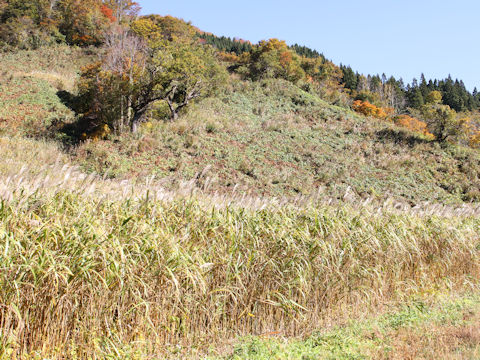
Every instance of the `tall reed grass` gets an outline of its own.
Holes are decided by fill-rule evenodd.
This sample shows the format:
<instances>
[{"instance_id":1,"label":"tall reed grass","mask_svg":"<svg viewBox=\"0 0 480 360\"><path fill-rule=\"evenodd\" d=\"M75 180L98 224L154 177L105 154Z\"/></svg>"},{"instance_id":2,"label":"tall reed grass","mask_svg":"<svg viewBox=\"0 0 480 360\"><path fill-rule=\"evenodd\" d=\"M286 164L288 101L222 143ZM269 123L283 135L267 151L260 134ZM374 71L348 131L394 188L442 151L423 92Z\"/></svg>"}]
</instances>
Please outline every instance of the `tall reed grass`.
<instances>
[{"instance_id":1,"label":"tall reed grass","mask_svg":"<svg viewBox=\"0 0 480 360\"><path fill-rule=\"evenodd\" d=\"M480 276L480 221L478 217L466 216L444 218L436 215L403 213L347 205L241 207L239 203L216 206L195 195L154 197L146 184L143 193L125 192L124 185L106 180L82 178L70 167L52 171L51 177L31 182L21 180L22 176L2 180L0 211L0 354L5 358L25 357L29 354L59 358L87 358L106 353L119 357L121 344L126 345L143 356L162 356L177 345L194 346L219 343L239 335L256 335L274 332L287 336L306 334L343 312L350 314L419 295L478 288Z\"/></svg>"},{"instance_id":2,"label":"tall reed grass","mask_svg":"<svg viewBox=\"0 0 480 360\"><path fill-rule=\"evenodd\" d=\"M86 174L77 167L65 163L66 159L58 155L55 157L50 157L50 161L41 161L44 165L32 165L27 162L18 161L11 159L3 159L0 166L0 199L11 200L19 197L25 199L34 194L40 194L51 196L66 191L85 196L99 199L120 200L137 199L147 197L154 201L170 201L176 199L196 199L206 206L225 207L234 206L256 210L268 209L272 210L288 207L303 208L347 205L358 210L367 210L374 213L391 212L420 216L463 217L480 216L480 203L464 203L460 205L451 205L433 202L423 202L412 205L406 202L392 198L379 199L371 198L359 198L349 187L341 199L326 196L320 191L311 195L305 195L277 197L260 197L237 191L235 187L231 192L218 192L212 189L211 182L212 178L205 175L209 171L208 167L197 174L192 180L180 182L172 191L165 186L165 180L157 179L150 177L143 179L127 179L123 180L109 179L93 174ZM33 157L43 157L46 155L33 153ZM56 154L52 149L48 149L51 154Z\"/></svg>"}]
</instances>

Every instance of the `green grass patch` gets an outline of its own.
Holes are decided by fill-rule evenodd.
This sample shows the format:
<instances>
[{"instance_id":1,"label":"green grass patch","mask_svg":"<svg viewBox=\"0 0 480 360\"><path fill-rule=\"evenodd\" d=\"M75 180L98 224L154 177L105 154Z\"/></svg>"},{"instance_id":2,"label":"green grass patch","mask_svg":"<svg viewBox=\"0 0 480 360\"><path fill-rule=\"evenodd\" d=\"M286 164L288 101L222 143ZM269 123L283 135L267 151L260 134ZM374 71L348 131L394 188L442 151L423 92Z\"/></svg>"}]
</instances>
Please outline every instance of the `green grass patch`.
<instances>
[{"instance_id":1,"label":"green grass patch","mask_svg":"<svg viewBox=\"0 0 480 360\"><path fill-rule=\"evenodd\" d=\"M282 340L263 337L245 338L236 346L232 354L220 359L237 360L243 359L256 360L279 359L297 360L324 359L380 359L403 358L416 355L412 358L425 358L429 359L440 358L477 358L480 354L480 346L476 342L480 336L480 330L475 331L480 325L480 299L477 294L454 300L443 300L434 305L427 305L421 302L414 302L394 312L375 318L358 321L351 321L346 325L317 333L304 340ZM417 343L410 341L418 337L424 340ZM452 337L449 343L445 337Z\"/></svg>"}]
</instances>

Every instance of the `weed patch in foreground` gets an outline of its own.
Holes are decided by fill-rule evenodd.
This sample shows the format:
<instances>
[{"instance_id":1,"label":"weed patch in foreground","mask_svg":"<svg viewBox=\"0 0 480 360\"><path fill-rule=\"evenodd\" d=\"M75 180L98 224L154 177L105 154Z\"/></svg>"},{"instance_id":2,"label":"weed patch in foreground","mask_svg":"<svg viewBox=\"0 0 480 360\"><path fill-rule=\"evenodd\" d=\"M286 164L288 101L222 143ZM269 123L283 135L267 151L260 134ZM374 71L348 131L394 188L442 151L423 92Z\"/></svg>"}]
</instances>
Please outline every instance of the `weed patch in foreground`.
<instances>
[{"instance_id":1,"label":"weed patch in foreground","mask_svg":"<svg viewBox=\"0 0 480 360\"><path fill-rule=\"evenodd\" d=\"M418 302L393 313L364 321L352 321L347 325L313 335L305 341L257 337L244 339L235 348L232 354L221 359L236 360L246 359L253 360L286 359L292 360L335 359L474 359L480 358L480 297L476 296L441 302L435 306L427 306Z\"/></svg>"}]
</instances>

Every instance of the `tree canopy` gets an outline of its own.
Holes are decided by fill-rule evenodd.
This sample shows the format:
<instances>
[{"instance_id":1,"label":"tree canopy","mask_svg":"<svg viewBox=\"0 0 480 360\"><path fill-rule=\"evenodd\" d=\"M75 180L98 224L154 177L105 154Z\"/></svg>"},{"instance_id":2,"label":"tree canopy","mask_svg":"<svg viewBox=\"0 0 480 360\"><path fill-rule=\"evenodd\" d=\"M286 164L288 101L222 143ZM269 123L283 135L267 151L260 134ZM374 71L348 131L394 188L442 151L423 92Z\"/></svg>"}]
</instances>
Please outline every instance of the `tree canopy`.
<instances>
[{"instance_id":1,"label":"tree canopy","mask_svg":"<svg viewBox=\"0 0 480 360\"><path fill-rule=\"evenodd\" d=\"M243 61L245 65L243 70L246 75L254 80L265 78L281 78L295 82L305 77L305 73L301 66L300 56L299 56L287 46L286 42L276 39L271 39L267 41L261 41L258 45L254 46L247 56L244 57Z\"/></svg>"},{"instance_id":2,"label":"tree canopy","mask_svg":"<svg viewBox=\"0 0 480 360\"><path fill-rule=\"evenodd\" d=\"M139 7L136 2L124 0L33 0L0 0L0 46L4 47L9 46L20 48L34 48L55 43L65 42L72 45L86 46L91 45L100 46L104 41L104 35L112 24L131 20L138 12Z\"/></svg>"},{"instance_id":3,"label":"tree canopy","mask_svg":"<svg viewBox=\"0 0 480 360\"><path fill-rule=\"evenodd\" d=\"M119 130L129 127L134 133L154 103L161 100L166 102L170 110L172 120L177 119L179 112L193 100L208 94L225 79L226 71L217 62L214 50L209 46L195 42L191 36L190 25L170 18L146 17L136 21L130 30L125 29L111 35L111 39L107 42L107 51L102 61L85 68L81 75L79 87L83 103L89 105L84 110L84 117L97 126L107 124Z\"/></svg>"}]
</instances>

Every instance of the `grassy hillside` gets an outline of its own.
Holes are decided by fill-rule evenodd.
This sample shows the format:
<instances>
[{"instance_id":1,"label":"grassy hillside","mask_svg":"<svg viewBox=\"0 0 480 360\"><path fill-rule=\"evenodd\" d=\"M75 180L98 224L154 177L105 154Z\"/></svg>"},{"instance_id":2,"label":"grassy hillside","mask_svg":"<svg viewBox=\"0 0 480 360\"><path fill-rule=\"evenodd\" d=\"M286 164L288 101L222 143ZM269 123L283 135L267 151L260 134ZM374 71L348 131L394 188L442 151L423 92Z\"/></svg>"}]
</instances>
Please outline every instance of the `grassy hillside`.
<instances>
[{"instance_id":1,"label":"grassy hillside","mask_svg":"<svg viewBox=\"0 0 480 360\"><path fill-rule=\"evenodd\" d=\"M77 75L80 67L95 60L97 52L72 47L59 46L55 47L48 47L35 51L20 51L16 53L0 53L1 70L0 75L0 134L9 135L19 135L39 137L51 136L54 125L61 121L74 121L74 113L63 103L61 93L67 91L73 92Z\"/></svg>"},{"instance_id":2,"label":"grassy hillside","mask_svg":"<svg viewBox=\"0 0 480 360\"><path fill-rule=\"evenodd\" d=\"M478 200L480 158L475 150L429 142L417 135L380 120L361 117L348 110L328 104L316 97L280 80L255 83L237 83L216 98L208 99L198 104L175 123L151 122L145 126L140 136L127 136L109 141L81 145L75 158L87 169L117 177L154 175L174 181L191 179L208 167L207 176L212 178L211 187L217 190L230 191L238 184L237 190L252 192L259 195L289 196L299 194L307 195L321 190L325 195L342 198L349 186L360 197L384 198L389 196L413 202L429 201L456 202Z\"/></svg>"},{"instance_id":3,"label":"grassy hillside","mask_svg":"<svg viewBox=\"0 0 480 360\"><path fill-rule=\"evenodd\" d=\"M456 203L480 200L479 185L480 160L477 150L429 142L418 135L377 119L366 118L343 108L331 105L287 82L280 80L270 80L256 83L233 81L216 96L197 103L175 123L153 120L145 124L140 134L133 135L111 136L110 140L80 144L68 152L73 161L82 165L83 169L116 178L134 178L154 175L164 180L165 186L173 188L181 182L190 180L203 172L203 179L197 182L200 187L208 177L210 188L222 192L247 192L258 195L278 196L307 195L320 192L326 197L342 198L349 187L357 197L384 199L388 197L405 200L413 204L425 201ZM93 55L81 50L61 47L33 52L22 52L3 56L4 70L0 100L3 104L0 115L3 134L22 133L30 136L63 139L67 136L58 132L58 122L74 122L74 114L64 103L66 91L73 92L76 73L81 65L94 59Z\"/></svg>"}]
</instances>

